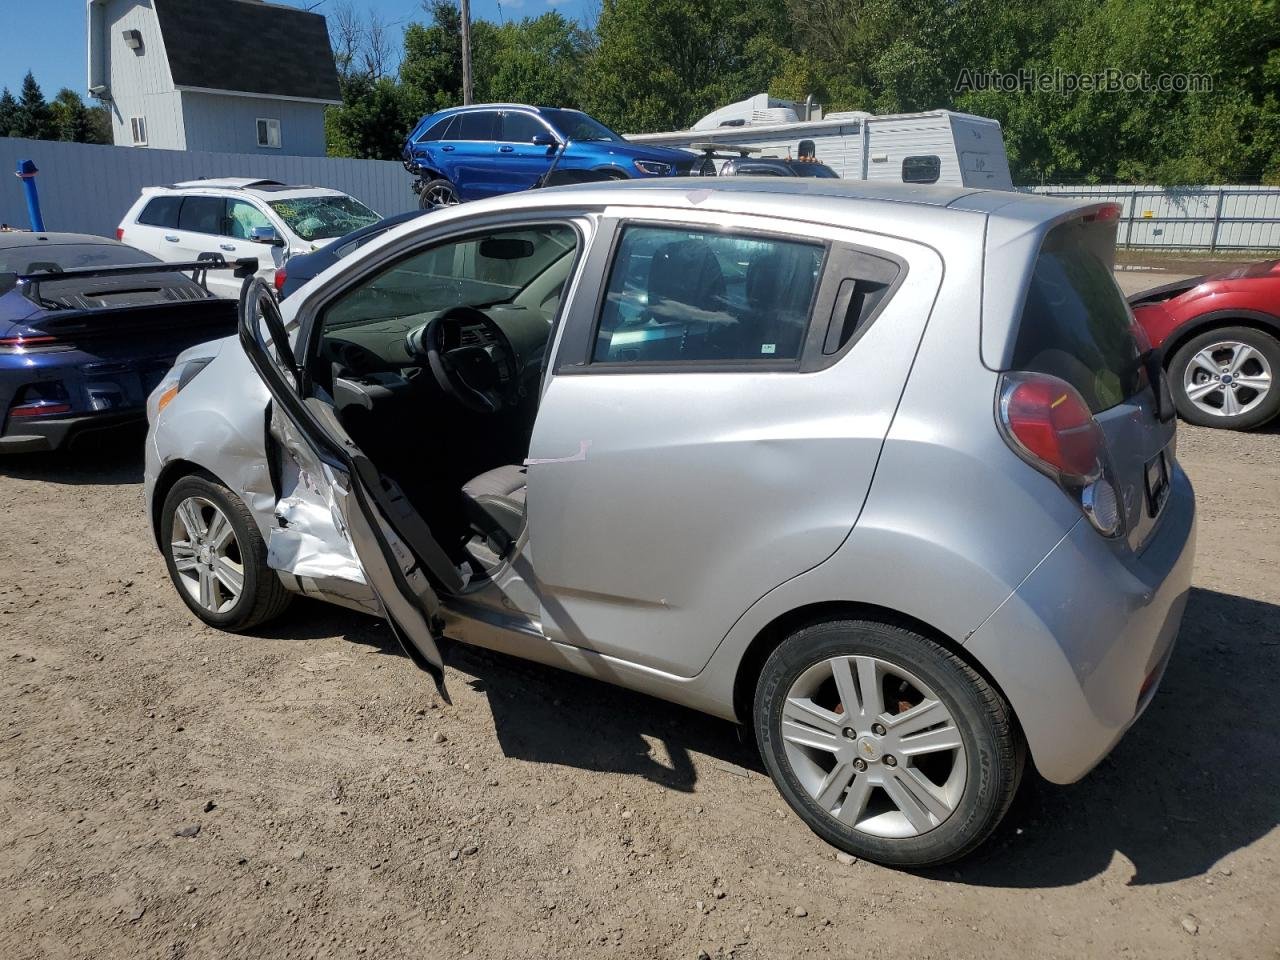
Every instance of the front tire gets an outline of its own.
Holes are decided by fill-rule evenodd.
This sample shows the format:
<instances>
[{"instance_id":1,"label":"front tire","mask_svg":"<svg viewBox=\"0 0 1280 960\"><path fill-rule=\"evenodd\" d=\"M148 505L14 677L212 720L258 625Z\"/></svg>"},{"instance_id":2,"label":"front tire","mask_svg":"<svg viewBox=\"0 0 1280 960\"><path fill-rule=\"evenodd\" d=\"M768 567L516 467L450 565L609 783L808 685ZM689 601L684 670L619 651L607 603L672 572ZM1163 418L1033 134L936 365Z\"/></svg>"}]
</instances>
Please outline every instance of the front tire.
<instances>
[{"instance_id":1,"label":"front tire","mask_svg":"<svg viewBox=\"0 0 1280 960\"><path fill-rule=\"evenodd\" d=\"M267 563L266 546L254 520L240 499L221 483L199 474L181 478L169 491L162 506L160 538L170 576L186 606L207 624L233 633L248 630L282 614L293 597Z\"/></svg>"},{"instance_id":2,"label":"front tire","mask_svg":"<svg viewBox=\"0 0 1280 960\"><path fill-rule=\"evenodd\" d=\"M903 628L870 621L847 620L817 624L801 629L782 642L765 663L755 691L754 716L757 738L765 765L785 800L811 829L830 844L862 858L888 866L918 868L955 860L972 851L990 835L1010 807L1022 774L1025 752L1011 712L998 691L959 657L932 640Z\"/></svg>"},{"instance_id":3,"label":"front tire","mask_svg":"<svg viewBox=\"0 0 1280 960\"><path fill-rule=\"evenodd\" d=\"M1211 330L1193 337L1174 354L1168 366L1169 383L1179 415L1186 421L1196 425L1237 430L1248 430L1262 426L1280 413L1280 341L1265 332L1250 327L1227 327Z\"/></svg>"},{"instance_id":4,"label":"front tire","mask_svg":"<svg viewBox=\"0 0 1280 960\"><path fill-rule=\"evenodd\" d=\"M456 188L449 180L442 178L435 178L424 183L419 193L419 209L431 209L437 207L457 204L461 201Z\"/></svg>"}]
</instances>

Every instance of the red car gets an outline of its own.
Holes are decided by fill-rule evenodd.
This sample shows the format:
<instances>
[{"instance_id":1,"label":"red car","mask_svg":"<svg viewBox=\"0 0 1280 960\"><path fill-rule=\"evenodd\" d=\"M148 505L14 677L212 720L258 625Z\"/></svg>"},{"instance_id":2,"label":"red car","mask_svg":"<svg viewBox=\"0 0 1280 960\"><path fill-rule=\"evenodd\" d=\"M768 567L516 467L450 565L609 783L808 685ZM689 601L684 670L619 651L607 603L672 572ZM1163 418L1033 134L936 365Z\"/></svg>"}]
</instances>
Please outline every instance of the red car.
<instances>
[{"instance_id":1,"label":"red car","mask_svg":"<svg viewBox=\"0 0 1280 960\"><path fill-rule=\"evenodd\" d=\"M1176 408L1184 420L1199 425L1241 430L1259 427L1280 413L1280 300L1280 259L1246 265L1216 275L1191 278L1135 294L1128 301L1154 347L1161 350Z\"/></svg>"}]
</instances>

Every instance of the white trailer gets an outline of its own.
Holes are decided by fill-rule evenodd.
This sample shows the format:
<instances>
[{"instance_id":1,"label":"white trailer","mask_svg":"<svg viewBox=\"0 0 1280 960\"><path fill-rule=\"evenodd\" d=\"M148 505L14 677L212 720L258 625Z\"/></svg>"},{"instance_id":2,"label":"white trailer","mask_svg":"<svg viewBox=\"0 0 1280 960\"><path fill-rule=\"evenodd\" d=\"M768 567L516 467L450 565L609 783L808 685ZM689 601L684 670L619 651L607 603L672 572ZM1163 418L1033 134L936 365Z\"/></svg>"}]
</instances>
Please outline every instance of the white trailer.
<instances>
[{"instance_id":1,"label":"white trailer","mask_svg":"<svg viewBox=\"0 0 1280 960\"><path fill-rule=\"evenodd\" d=\"M1000 125L996 120L946 110L879 116L864 112L840 112L802 121L799 113L816 114L821 110L760 95L710 113L689 130L627 136L630 141L688 148L695 143L718 143L758 148L764 156L799 157L801 141L813 141L815 156L845 178L893 182L936 183L1012 190L1011 177Z\"/></svg>"}]
</instances>

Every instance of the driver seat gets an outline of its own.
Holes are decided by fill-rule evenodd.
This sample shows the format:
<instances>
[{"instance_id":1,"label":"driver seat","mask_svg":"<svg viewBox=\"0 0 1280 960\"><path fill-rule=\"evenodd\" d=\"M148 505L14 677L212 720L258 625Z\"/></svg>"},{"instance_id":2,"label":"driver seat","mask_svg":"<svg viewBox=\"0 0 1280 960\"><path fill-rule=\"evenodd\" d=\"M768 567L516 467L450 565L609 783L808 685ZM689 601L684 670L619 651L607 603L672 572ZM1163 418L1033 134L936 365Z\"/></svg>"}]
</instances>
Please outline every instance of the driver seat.
<instances>
[{"instance_id":1,"label":"driver seat","mask_svg":"<svg viewBox=\"0 0 1280 960\"><path fill-rule=\"evenodd\" d=\"M517 540L524 527L526 508L526 467L522 465L504 465L485 472L467 482L462 488L464 507L471 523L488 536L502 542L503 552Z\"/></svg>"}]
</instances>

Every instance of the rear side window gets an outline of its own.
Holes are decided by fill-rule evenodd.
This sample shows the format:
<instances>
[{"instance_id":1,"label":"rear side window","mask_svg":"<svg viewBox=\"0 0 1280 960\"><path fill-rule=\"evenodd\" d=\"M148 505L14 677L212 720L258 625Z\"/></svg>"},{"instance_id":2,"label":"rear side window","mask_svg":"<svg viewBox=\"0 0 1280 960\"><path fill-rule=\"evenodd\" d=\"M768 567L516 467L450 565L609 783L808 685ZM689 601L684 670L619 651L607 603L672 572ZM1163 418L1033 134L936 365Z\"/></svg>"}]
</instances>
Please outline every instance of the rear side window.
<instances>
[{"instance_id":1,"label":"rear side window","mask_svg":"<svg viewBox=\"0 0 1280 960\"><path fill-rule=\"evenodd\" d=\"M150 225L169 228L174 228L178 227L179 213L182 202L182 196L159 196L150 200L143 209L137 218L137 222L144 225Z\"/></svg>"},{"instance_id":2,"label":"rear side window","mask_svg":"<svg viewBox=\"0 0 1280 960\"><path fill-rule=\"evenodd\" d=\"M1094 414L1114 406L1142 388L1142 366L1129 311L1108 266L1090 247L1088 231L1108 228L1065 223L1051 231L1042 245L1027 292L1012 358L1013 369L1049 374L1066 381L1078 391Z\"/></svg>"},{"instance_id":3,"label":"rear side window","mask_svg":"<svg viewBox=\"0 0 1280 960\"><path fill-rule=\"evenodd\" d=\"M423 134L418 137L417 142L437 141L443 139L447 139L445 135L450 123L456 118L452 116L441 119L430 126Z\"/></svg>"},{"instance_id":4,"label":"rear side window","mask_svg":"<svg viewBox=\"0 0 1280 960\"><path fill-rule=\"evenodd\" d=\"M463 141L491 141L495 139L496 133L495 127L498 114L492 111L475 111L461 114L458 127L450 131L450 138Z\"/></svg>"},{"instance_id":5,"label":"rear side window","mask_svg":"<svg viewBox=\"0 0 1280 960\"><path fill-rule=\"evenodd\" d=\"M796 361L804 344L825 250L821 245L762 236L634 225L625 228L612 266L593 353L594 363Z\"/></svg>"},{"instance_id":6,"label":"rear side window","mask_svg":"<svg viewBox=\"0 0 1280 960\"><path fill-rule=\"evenodd\" d=\"M184 198L179 216L178 228L187 231L211 234L220 234L222 230L225 202L222 198L216 197L189 196Z\"/></svg>"}]
</instances>

